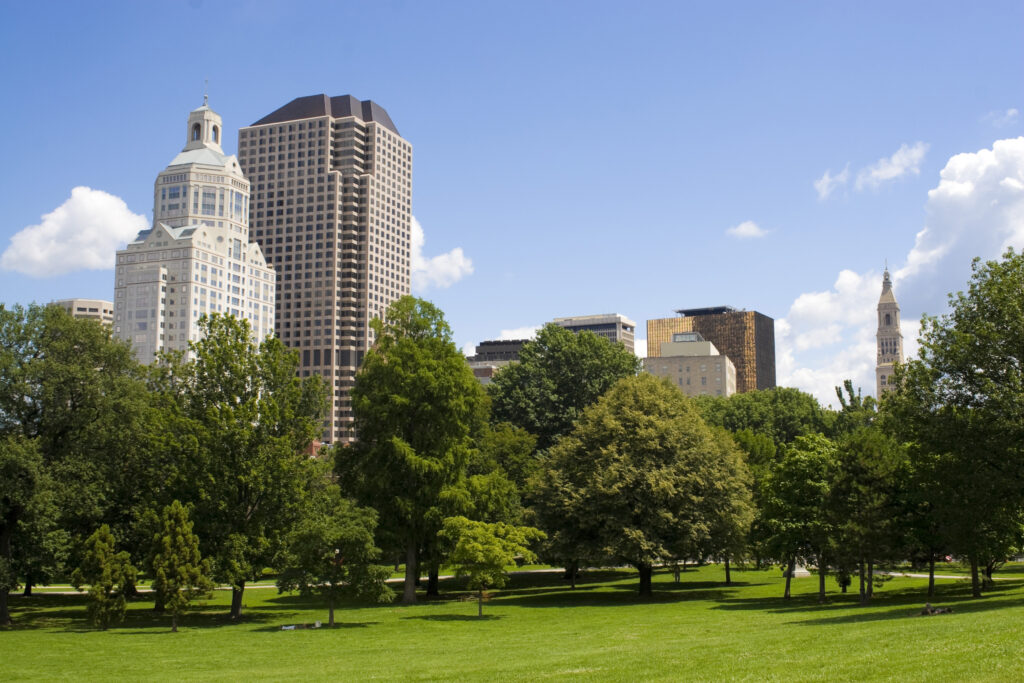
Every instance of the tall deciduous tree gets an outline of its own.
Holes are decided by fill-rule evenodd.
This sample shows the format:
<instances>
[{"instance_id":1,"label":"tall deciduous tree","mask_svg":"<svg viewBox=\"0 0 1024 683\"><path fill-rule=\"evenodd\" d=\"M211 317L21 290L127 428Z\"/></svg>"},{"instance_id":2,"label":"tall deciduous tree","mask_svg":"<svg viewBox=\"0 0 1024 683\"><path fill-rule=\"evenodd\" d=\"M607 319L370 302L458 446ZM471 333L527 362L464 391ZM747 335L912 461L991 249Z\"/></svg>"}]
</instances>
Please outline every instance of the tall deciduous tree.
<instances>
[{"instance_id":1,"label":"tall deciduous tree","mask_svg":"<svg viewBox=\"0 0 1024 683\"><path fill-rule=\"evenodd\" d=\"M452 340L451 331L440 310L428 302L407 295L390 305L384 318L371 321L377 339L356 376L352 399L358 442L353 446L335 450L336 471L343 489L361 504L376 508L384 535L403 550L406 562L403 602L414 603L420 551L435 543L443 518L457 513L465 501L464 480L474 438L487 418L483 391Z\"/></svg>"},{"instance_id":2,"label":"tall deciduous tree","mask_svg":"<svg viewBox=\"0 0 1024 683\"><path fill-rule=\"evenodd\" d=\"M231 618L240 618L245 584L259 577L280 548L284 536L300 517L311 464L304 451L319 433L325 394L320 378L297 378L298 355L274 338L253 342L247 321L216 314L200 321L202 339L189 345L195 360L164 359L172 364L164 387L178 402L194 441L195 453L182 464L183 498L194 506L193 519L203 555L213 561L215 578L232 585Z\"/></svg>"},{"instance_id":3,"label":"tall deciduous tree","mask_svg":"<svg viewBox=\"0 0 1024 683\"><path fill-rule=\"evenodd\" d=\"M640 595L651 595L651 580L654 564L715 544L710 531L727 527L722 518L749 516L748 473L737 448L719 443L717 434L707 427L688 398L666 382L645 374L620 380L595 404L585 410L571 433L561 439L552 450L545 470L536 478L540 526L576 557L630 564L640 572Z\"/></svg>"},{"instance_id":4,"label":"tall deciduous tree","mask_svg":"<svg viewBox=\"0 0 1024 683\"><path fill-rule=\"evenodd\" d=\"M740 393L727 397L699 396L694 399L703 417L709 424L723 427L733 433L745 430L771 439L777 446L793 442L797 437L818 433L830 433L835 416L823 409L813 396L794 388L777 387L771 389Z\"/></svg>"},{"instance_id":5,"label":"tall deciduous tree","mask_svg":"<svg viewBox=\"0 0 1024 683\"><path fill-rule=\"evenodd\" d=\"M115 552L115 541L108 525L103 525L86 540L81 562L71 576L72 585L79 591L83 585L89 585L87 613L92 624L106 630L113 623L118 623L124 620L126 611L125 589L129 586L134 586L137 573L126 551Z\"/></svg>"},{"instance_id":6,"label":"tall deciduous tree","mask_svg":"<svg viewBox=\"0 0 1024 683\"><path fill-rule=\"evenodd\" d=\"M967 558L971 565L973 595L980 596L979 562L996 553L1005 553L1009 542L1019 536L1024 475L1024 266L1024 255L1009 249L1001 260L984 262L975 259L967 289L949 297L950 312L940 317L925 316L922 321L919 358L895 370L896 390L887 394L882 402L883 411L895 418L884 423L903 439L913 441L914 469L928 468L933 486L928 504L932 515L942 520L940 529L952 551Z\"/></svg>"},{"instance_id":7,"label":"tall deciduous tree","mask_svg":"<svg viewBox=\"0 0 1024 683\"><path fill-rule=\"evenodd\" d=\"M458 577L467 577L467 588L478 591L478 616L482 617L483 594L488 588L504 586L507 581L506 567L513 565L517 558L531 563L537 559L530 546L544 538L544 533L535 528L508 524L473 521L461 516L445 518L440 535L448 547L448 561Z\"/></svg>"},{"instance_id":8,"label":"tall deciduous tree","mask_svg":"<svg viewBox=\"0 0 1024 683\"><path fill-rule=\"evenodd\" d=\"M193 599L208 594L215 587L209 576L210 570L209 563L201 558L198 538L193 532L187 509L176 500L164 509L161 520L162 529L153 540L154 552L152 561L153 587L165 609L172 613L172 632L177 632L178 619L186 610Z\"/></svg>"},{"instance_id":9,"label":"tall deciduous tree","mask_svg":"<svg viewBox=\"0 0 1024 683\"><path fill-rule=\"evenodd\" d=\"M40 508L42 499L51 483L45 473L42 457L38 449L38 442L19 436L10 435L0 437L0 626L11 622L8 605L8 594L19 586L18 575L19 564L26 559L25 547L19 547L17 556L14 551L19 528L32 518L34 512Z\"/></svg>"},{"instance_id":10,"label":"tall deciduous tree","mask_svg":"<svg viewBox=\"0 0 1024 683\"><path fill-rule=\"evenodd\" d=\"M550 323L537 333L536 339L525 344L520 353L518 362L502 369L487 388L492 400L492 417L497 422L508 422L526 430L537 438L537 448L548 449L558 437L569 432L586 407L594 403L619 379L638 374L641 361L621 345L587 331L576 333Z\"/></svg>"}]
</instances>

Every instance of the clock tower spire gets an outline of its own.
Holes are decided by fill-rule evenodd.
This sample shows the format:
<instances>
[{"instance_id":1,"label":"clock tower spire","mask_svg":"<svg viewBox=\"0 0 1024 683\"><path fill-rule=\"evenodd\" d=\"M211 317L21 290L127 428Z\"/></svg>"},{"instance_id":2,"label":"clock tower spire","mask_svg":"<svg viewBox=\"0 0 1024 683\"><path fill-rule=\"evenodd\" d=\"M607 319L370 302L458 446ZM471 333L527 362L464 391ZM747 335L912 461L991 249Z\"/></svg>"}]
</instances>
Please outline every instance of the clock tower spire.
<instances>
[{"instance_id":1,"label":"clock tower spire","mask_svg":"<svg viewBox=\"0 0 1024 683\"><path fill-rule=\"evenodd\" d=\"M882 291L877 308L878 316L876 377L876 396L880 399L883 393L890 388L893 369L895 362L903 363L903 340L900 328L900 309L892 290L892 284L887 266L883 274Z\"/></svg>"}]
</instances>

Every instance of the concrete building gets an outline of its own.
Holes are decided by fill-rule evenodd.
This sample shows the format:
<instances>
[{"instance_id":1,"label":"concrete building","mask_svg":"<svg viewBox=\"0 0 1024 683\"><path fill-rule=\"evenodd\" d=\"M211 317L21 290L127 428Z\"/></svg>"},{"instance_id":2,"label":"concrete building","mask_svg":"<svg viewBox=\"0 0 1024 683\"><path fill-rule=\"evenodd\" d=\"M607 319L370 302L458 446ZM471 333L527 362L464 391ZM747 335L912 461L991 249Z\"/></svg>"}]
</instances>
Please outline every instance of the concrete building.
<instances>
[{"instance_id":1,"label":"concrete building","mask_svg":"<svg viewBox=\"0 0 1024 683\"><path fill-rule=\"evenodd\" d=\"M576 332L588 330L615 342L622 343L630 352L634 352L634 339L636 323L623 315L617 314L599 314L597 315L577 316L556 318L553 322L558 325Z\"/></svg>"},{"instance_id":2,"label":"concrete building","mask_svg":"<svg viewBox=\"0 0 1024 683\"><path fill-rule=\"evenodd\" d=\"M114 319L114 305L111 301L77 298L53 301L52 305L58 305L74 318L95 320L109 327L113 325Z\"/></svg>"},{"instance_id":3,"label":"concrete building","mask_svg":"<svg viewBox=\"0 0 1024 683\"><path fill-rule=\"evenodd\" d=\"M157 177L154 189L153 227L140 233L125 249L117 252L114 312L114 335L131 343L140 362L150 363L158 351L188 350L188 342L200 339L199 320L203 314L221 313L249 320L255 339L261 339L273 332L275 273L268 267L259 246L249 241L248 208L250 186L234 155L226 155L221 147L223 129L221 117L209 108L204 98L204 105L189 113L185 147Z\"/></svg>"},{"instance_id":4,"label":"concrete building","mask_svg":"<svg viewBox=\"0 0 1024 683\"><path fill-rule=\"evenodd\" d=\"M253 185L250 213L252 234L278 273L276 333L285 344L300 351L301 376L320 374L333 393L323 432L324 443L354 439L349 393L362 358L374 340L369 320L381 316L392 301L410 293L410 248L412 181L412 148L380 105L349 96L331 97L322 94L298 98L239 131L238 159Z\"/></svg>"},{"instance_id":5,"label":"concrete building","mask_svg":"<svg viewBox=\"0 0 1024 683\"><path fill-rule=\"evenodd\" d=\"M900 327L900 308L892 290L892 285L889 272L886 267L883 276L882 290L877 308L878 326L876 337L877 343L876 372L876 397L881 398L884 392L889 391L894 364L898 362L902 363L904 359L903 350L903 339Z\"/></svg>"},{"instance_id":6,"label":"concrete building","mask_svg":"<svg viewBox=\"0 0 1024 683\"><path fill-rule=\"evenodd\" d=\"M678 317L647 320L647 345L648 357L658 357L661 353L661 345L672 340L674 334L685 332L699 332L705 340L709 341L735 364L737 392L744 392L776 387L774 319L755 311L745 311L726 306L705 308L681 309L676 311Z\"/></svg>"},{"instance_id":7,"label":"concrete building","mask_svg":"<svg viewBox=\"0 0 1024 683\"><path fill-rule=\"evenodd\" d=\"M707 395L730 396L736 392L736 367L728 357L720 354L715 345L706 340L697 332L684 332L672 334L672 341L661 343L659 356L644 358L644 370L651 374L668 380L689 396Z\"/></svg>"},{"instance_id":8,"label":"concrete building","mask_svg":"<svg viewBox=\"0 0 1024 683\"><path fill-rule=\"evenodd\" d=\"M467 357L467 361L475 376L481 384L489 384L495 375L501 368L519 360L519 353L523 346L528 340L490 340L481 342L476 346L474 355Z\"/></svg>"}]
</instances>

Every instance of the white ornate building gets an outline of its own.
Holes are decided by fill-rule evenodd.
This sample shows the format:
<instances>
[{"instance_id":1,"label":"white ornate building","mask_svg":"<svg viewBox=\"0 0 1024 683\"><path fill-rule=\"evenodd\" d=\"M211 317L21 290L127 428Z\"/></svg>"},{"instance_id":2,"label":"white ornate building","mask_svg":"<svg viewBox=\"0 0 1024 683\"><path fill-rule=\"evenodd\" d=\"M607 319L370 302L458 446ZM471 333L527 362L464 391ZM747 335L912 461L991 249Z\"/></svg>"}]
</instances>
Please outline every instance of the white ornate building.
<instances>
[{"instance_id":1,"label":"white ornate building","mask_svg":"<svg viewBox=\"0 0 1024 683\"><path fill-rule=\"evenodd\" d=\"M188 350L188 342L199 340L199 320L203 314L222 313L249 320L255 339L262 339L273 332L275 311L275 271L268 266L259 246L249 240L248 222L250 186L234 155L226 155L220 145L223 133L221 117L209 108L204 100L203 106L189 113L186 146L157 177L154 189L153 228L141 232L125 249L117 252L114 310L114 336L129 341L141 363L151 362L158 351Z\"/></svg>"},{"instance_id":2,"label":"white ornate building","mask_svg":"<svg viewBox=\"0 0 1024 683\"><path fill-rule=\"evenodd\" d=\"M876 396L880 398L889 388L895 361L903 363L903 340L900 328L900 309L892 290L892 285L887 267L884 272L882 291L877 308L878 318L876 380Z\"/></svg>"}]
</instances>

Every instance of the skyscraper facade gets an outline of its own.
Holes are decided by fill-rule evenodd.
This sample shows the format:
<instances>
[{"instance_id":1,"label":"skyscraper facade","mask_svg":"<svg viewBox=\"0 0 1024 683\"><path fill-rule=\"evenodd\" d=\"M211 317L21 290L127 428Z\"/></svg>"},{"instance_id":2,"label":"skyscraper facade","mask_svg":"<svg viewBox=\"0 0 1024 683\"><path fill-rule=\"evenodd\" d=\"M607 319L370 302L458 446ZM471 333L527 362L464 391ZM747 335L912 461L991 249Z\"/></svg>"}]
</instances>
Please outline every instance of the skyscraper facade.
<instances>
[{"instance_id":1,"label":"skyscraper facade","mask_svg":"<svg viewBox=\"0 0 1024 683\"><path fill-rule=\"evenodd\" d=\"M877 308L878 326L876 335L877 345L876 368L876 395L879 399L890 388L893 369L896 362L903 363L903 340L900 328L900 308L894 295L889 272L886 267L883 276L882 290Z\"/></svg>"},{"instance_id":2,"label":"skyscraper facade","mask_svg":"<svg viewBox=\"0 0 1024 683\"><path fill-rule=\"evenodd\" d=\"M278 273L276 332L285 345L299 350L302 376L322 375L333 396L322 434L325 443L353 439L350 393L356 371L374 338L369 321L382 315L391 302L410 293L410 246L412 183L412 147L401 135L385 110L375 103L346 96L316 95L298 98L239 131L238 151L241 166L253 184L250 220L253 235Z\"/></svg>"},{"instance_id":3,"label":"skyscraper facade","mask_svg":"<svg viewBox=\"0 0 1024 683\"><path fill-rule=\"evenodd\" d=\"M630 353L634 352L634 336L636 323L622 314L604 314L555 318L553 323L577 333L584 330L590 331L611 341L621 343Z\"/></svg>"},{"instance_id":4,"label":"skyscraper facade","mask_svg":"<svg viewBox=\"0 0 1024 683\"><path fill-rule=\"evenodd\" d=\"M267 265L259 246L250 242L248 218L249 184L234 155L226 155L221 147L222 119L205 104L189 113L185 147L157 177L154 188L153 227L143 231L116 256L114 315L114 336L130 342L140 363L153 362L156 352L178 350L188 353L188 343L200 337L199 320L203 314L221 313L249 320L255 339L262 339L273 331L275 274Z\"/></svg>"},{"instance_id":5,"label":"skyscraper facade","mask_svg":"<svg viewBox=\"0 0 1024 683\"><path fill-rule=\"evenodd\" d=\"M776 387L774 319L755 311L745 311L726 306L676 310L677 317L647 320L647 339L648 357L659 357L662 352L662 344L673 341L673 335L684 332L698 332L734 363L736 374L736 392L743 392Z\"/></svg>"}]
</instances>

